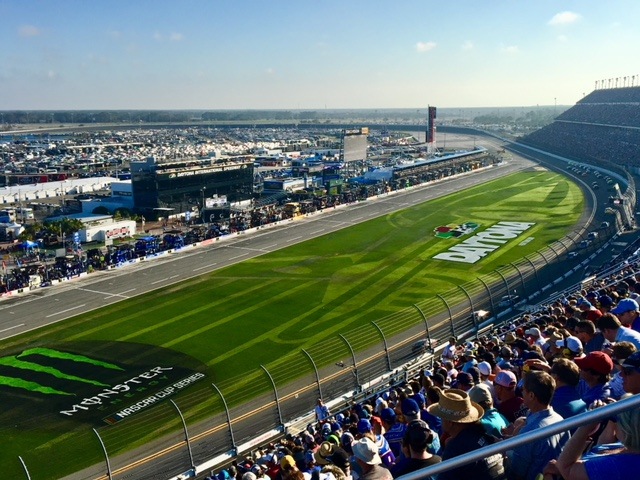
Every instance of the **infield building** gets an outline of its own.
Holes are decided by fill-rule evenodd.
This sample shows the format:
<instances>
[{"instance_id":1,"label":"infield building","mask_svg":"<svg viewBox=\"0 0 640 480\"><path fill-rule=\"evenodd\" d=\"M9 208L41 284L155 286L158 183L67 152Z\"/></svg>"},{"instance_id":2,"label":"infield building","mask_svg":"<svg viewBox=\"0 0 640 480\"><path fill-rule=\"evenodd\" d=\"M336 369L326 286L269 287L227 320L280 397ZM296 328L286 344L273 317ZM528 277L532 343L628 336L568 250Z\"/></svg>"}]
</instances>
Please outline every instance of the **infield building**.
<instances>
[{"instance_id":1,"label":"infield building","mask_svg":"<svg viewBox=\"0 0 640 480\"><path fill-rule=\"evenodd\" d=\"M148 218L178 214L192 210L196 207L201 208L206 204L206 199L215 196L225 196L231 202L238 202L252 198L254 169L253 159L246 157L238 157L222 160L213 158L160 161L154 157L150 157L145 160L131 162L132 190L134 209Z\"/></svg>"}]
</instances>

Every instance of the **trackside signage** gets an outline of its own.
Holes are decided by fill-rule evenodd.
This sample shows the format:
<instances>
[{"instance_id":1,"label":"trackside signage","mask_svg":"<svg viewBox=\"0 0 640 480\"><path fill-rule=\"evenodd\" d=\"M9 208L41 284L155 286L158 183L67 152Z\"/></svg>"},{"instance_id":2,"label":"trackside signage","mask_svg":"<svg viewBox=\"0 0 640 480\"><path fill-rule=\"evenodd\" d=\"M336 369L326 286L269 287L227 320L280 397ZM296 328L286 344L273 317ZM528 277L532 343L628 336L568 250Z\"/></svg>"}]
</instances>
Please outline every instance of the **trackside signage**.
<instances>
[{"instance_id":1,"label":"trackside signage","mask_svg":"<svg viewBox=\"0 0 640 480\"><path fill-rule=\"evenodd\" d=\"M434 259L472 264L478 261L501 246L516 238L530 228L536 223L515 222L498 222L498 223L452 247L447 251L434 256Z\"/></svg>"},{"instance_id":2,"label":"trackside signage","mask_svg":"<svg viewBox=\"0 0 640 480\"><path fill-rule=\"evenodd\" d=\"M0 357L0 403L14 415L16 424L27 418L42 417L40 423L44 427L66 421L112 424L164 400L206 377L200 370L201 366L195 359L180 353L157 347L147 347L137 344L109 342L110 351L95 354L95 345L66 346L62 348L41 347L23 350L17 354ZM83 351L93 352L86 355Z\"/></svg>"}]
</instances>

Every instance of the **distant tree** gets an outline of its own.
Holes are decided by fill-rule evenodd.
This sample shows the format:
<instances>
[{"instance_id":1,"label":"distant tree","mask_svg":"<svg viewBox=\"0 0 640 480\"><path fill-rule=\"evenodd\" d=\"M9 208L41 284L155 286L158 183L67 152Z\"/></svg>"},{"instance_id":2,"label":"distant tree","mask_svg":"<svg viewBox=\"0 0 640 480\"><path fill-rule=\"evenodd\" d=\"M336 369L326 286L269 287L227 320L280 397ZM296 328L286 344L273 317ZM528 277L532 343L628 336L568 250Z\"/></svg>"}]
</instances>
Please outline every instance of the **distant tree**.
<instances>
[{"instance_id":1,"label":"distant tree","mask_svg":"<svg viewBox=\"0 0 640 480\"><path fill-rule=\"evenodd\" d=\"M109 215L110 213L108 209L104 206L97 206L92 212L93 214L102 215Z\"/></svg>"}]
</instances>

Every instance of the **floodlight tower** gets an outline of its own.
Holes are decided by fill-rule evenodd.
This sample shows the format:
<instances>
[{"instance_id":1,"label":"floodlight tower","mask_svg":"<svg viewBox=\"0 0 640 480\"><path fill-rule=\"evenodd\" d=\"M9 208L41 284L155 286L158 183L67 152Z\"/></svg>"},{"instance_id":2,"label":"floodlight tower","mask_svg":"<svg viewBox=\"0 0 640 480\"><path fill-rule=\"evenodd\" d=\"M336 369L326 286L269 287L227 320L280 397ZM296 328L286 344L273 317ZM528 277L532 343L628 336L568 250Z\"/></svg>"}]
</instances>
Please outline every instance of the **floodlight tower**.
<instances>
[{"instance_id":1,"label":"floodlight tower","mask_svg":"<svg viewBox=\"0 0 640 480\"><path fill-rule=\"evenodd\" d=\"M435 123L436 113L436 107L432 106L428 106L428 121L426 135L427 150L429 154L435 153L436 131Z\"/></svg>"}]
</instances>

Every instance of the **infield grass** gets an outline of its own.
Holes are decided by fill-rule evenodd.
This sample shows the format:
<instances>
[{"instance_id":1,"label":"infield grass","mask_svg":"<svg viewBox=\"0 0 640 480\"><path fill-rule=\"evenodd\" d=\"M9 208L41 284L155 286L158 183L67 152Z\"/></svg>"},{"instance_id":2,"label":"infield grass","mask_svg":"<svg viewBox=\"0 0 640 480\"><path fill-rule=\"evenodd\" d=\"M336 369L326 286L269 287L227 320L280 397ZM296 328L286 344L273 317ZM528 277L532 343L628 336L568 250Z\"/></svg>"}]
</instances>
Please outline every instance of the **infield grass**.
<instances>
[{"instance_id":1,"label":"infield grass","mask_svg":"<svg viewBox=\"0 0 640 480\"><path fill-rule=\"evenodd\" d=\"M5 353L65 342L83 344L106 342L113 346L120 342L149 344L185 353L201 361L209 382L225 386L230 392L243 386L247 373L293 354L361 324L375 321L530 254L564 236L577 221L584 207L584 199L578 187L563 176L545 171L536 170L514 174L501 179L407 209L240 263L168 288L164 288L0 343ZM0 471L16 473L16 455L22 455L30 470L38 472L37 478L57 478L69 465L57 468L53 459L66 450L80 456L72 431L61 433L44 425L26 432L3 423L0 427L3 440ZM475 264L465 264L435 260L431 257L466 239L438 239L433 230L440 225L474 222L480 224L477 233L500 221L531 222L536 225ZM0 387L0 397L15 394L15 389ZM87 425L73 426L77 431L90 429ZM157 431L137 443L156 437ZM93 453L86 461L97 461ZM40 466L47 457L47 469ZM189 388L211 388L204 385Z\"/></svg>"}]
</instances>

